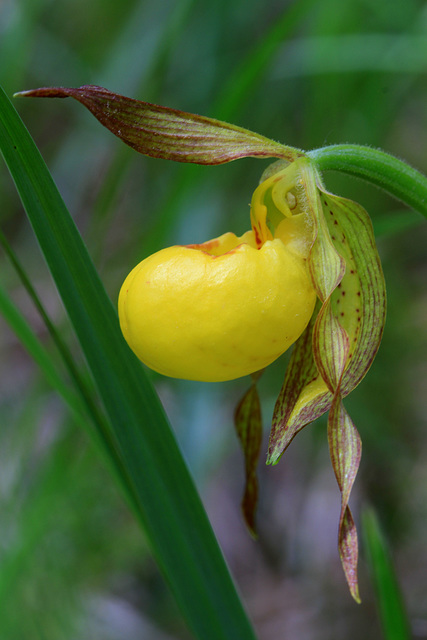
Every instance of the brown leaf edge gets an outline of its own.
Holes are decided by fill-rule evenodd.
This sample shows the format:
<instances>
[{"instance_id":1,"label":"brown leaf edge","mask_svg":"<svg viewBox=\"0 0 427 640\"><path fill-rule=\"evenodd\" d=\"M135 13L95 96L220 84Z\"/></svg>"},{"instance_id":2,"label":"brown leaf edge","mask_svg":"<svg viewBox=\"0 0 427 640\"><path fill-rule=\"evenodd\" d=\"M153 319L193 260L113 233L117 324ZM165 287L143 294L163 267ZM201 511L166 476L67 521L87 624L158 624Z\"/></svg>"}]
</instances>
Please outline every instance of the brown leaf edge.
<instances>
[{"instance_id":1,"label":"brown leaf edge","mask_svg":"<svg viewBox=\"0 0 427 640\"><path fill-rule=\"evenodd\" d=\"M47 87L15 93L15 97L61 98L72 97L82 104L108 129L125 143L144 155L181 162L209 165L216 165L247 157L276 157L292 161L305 155L301 150L286 146L246 129L214 119L126 97L95 85L84 85L78 88L60 87Z\"/></svg>"}]
</instances>

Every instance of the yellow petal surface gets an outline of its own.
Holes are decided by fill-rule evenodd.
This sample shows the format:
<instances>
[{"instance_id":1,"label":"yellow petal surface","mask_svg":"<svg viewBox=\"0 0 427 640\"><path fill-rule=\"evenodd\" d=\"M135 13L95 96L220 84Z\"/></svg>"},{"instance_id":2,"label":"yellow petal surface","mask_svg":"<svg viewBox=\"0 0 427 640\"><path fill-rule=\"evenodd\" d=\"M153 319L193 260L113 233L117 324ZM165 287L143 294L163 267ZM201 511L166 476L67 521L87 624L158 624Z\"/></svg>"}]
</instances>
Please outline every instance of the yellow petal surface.
<instances>
[{"instance_id":1,"label":"yellow petal surface","mask_svg":"<svg viewBox=\"0 0 427 640\"><path fill-rule=\"evenodd\" d=\"M230 232L206 243L198 245L174 246L160 251L142 261L126 278L119 295L119 314L122 331L129 345L138 357L152 369L168 376L201 381L224 381L247 375L265 367L276 359L294 343L304 330L313 312L316 297L306 267L306 261L288 249L280 239L268 240L257 250L253 232L249 231L239 238Z\"/></svg>"}]
</instances>

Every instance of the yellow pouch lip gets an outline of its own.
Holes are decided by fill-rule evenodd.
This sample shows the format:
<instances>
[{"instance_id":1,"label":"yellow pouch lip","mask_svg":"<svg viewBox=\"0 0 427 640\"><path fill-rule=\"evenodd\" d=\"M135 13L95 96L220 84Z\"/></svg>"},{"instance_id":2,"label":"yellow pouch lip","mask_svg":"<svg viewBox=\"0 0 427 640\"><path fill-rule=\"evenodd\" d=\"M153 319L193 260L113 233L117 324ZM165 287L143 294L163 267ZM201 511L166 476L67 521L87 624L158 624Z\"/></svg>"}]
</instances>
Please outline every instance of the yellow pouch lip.
<instances>
[{"instance_id":1,"label":"yellow pouch lip","mask_svg":"<svg viewBox=\"0 0 427 640\"><path fill-rule=\"evenodd\" d=\"M252 228L239 236L229 231L207 242L172 246L150 256L133 270L124 284L119 299L119 315L125 338L138 357L154 370L172 377L204 381L224 381L250 374L270 364L292 345L306 327L313 312L316 298L306 260L312 241L312 228L301 223L304 214L296 187L296 171L290 165L260 184L253 195L251 209ZM267 223L268 206L274 207L274 234Z\"/></svg>"},{"instance_id":2,"label":"yellow pouch lip","mask_svg":"<svg viewBox=\"0 0 427 640\"><path fill-rule=\"evenodd\" d=\"M278 237L268 241L259 248L255 246L253 231L249 231L241 237L228 233L200 245L175 245L150 256L132 271L123 285L119 300L119 314L124 335L136 355L152 369L172 377L204 381L227 381L247 375L267 366L281 355L296 340L307 324L314 308L315 294L305 267L305 261L293 255ZM204 249L211 251L229 249L219 255L213 255ZM252 244L241 242L244 237Z\"/></svg>"}]
</instances>

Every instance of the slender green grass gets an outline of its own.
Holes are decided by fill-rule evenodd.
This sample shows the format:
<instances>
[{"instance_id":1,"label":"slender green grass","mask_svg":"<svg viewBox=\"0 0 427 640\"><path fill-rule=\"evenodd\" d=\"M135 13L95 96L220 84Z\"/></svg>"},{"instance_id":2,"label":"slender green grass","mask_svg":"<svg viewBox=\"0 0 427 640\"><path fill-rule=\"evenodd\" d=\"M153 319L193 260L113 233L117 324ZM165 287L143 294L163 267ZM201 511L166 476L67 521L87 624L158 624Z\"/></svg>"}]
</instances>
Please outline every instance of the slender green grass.
<instances>
[{"instance_id":1,"label":"slender green grass","mask_svg":"<svg viewBox=\"0 0 427 640\"><path fill-rule=\"evenodd\" d=\"M199 638L246 640L254 636L237 595L207 518L158 400L141 367L129 350L120 333L117 316L106 294L83 243L34 144L6 96L3 92L0 97L0 146L46 260L82 347L110 421L111 453L125 475L125 482L156 557L190 626Z\"/></svg>"},{"instance_id":2,"label":"slender green grass","mask_svg":"<svg viewBox=\"0 0 427 640\"><path fill-rule=\"evenodd\" d=\"M65 384L52 361L51 353L49 354L5 291L0 292L0 306L3 315L29 353L37 363L45 375L50 384L57 390L73 411L77 411L80 415L84 414L86 409L94 422L101 426L103 418L93 400L93 390L83 378L76 365L70 351L54 325L32 284L29 276L24 269L16 254L0 229L0 243L19 278L29 297L32 301L61 357L67 371L76 389L75 393L71 392L69 386ZM105 433L105 429L100 427L100 431Z\"/></svg>"},{"instance_id":3,"label":"slender green grass","mask_svg":"<svg viewBox=\"0 0 427 640\"><path fill-rule=\"evenodd\" d=\"M373 510L364 510L362 518L363 534L377 598L377 603L385 640L410 640L411 636L410 625L404 604L401 592L396 576L391 556L377 518Z\"/></svg>"},{"instance_id":4,"label":"slender green grass","mask_svg":"<svg viewBox=\"0 0 427 640\"><path fill-rule=\"evenodd\" d=\"M47 380L56 391L61 395L63 399L77 416L81 418L85 415L85 409L81 401L81 397L78 395L65 384L52 361L51 355L40 341L17 308L12 302L8 294L0 287L0 312L13 330L21 343L41 369Z\"/></svg>"}]
</instances>

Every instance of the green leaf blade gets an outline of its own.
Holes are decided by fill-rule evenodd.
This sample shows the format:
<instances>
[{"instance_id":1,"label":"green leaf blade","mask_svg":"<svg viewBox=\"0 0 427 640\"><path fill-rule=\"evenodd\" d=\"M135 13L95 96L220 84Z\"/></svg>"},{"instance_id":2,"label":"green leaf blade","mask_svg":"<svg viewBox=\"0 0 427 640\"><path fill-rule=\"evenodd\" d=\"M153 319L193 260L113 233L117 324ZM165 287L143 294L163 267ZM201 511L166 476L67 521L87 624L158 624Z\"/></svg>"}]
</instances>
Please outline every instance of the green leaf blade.
<instances>
[{"instance_id":1,"label":"green leaf blade","mask_svg":"<svg viewBox=\"0 0 427 640\"><path fill-rule=\"evenodd\" d=\"M367 557L374 584L377 599L377 603L385 640L410 640L412 636L409 619L393 564L392 558L375 512L371 509L366 509L362 515L363 537L367 551Z\"/></svg>"},{"instance_id":2,"label":"green leaf blade","mask_svg":"<svg viewBox=\"0 0 427 640\"><path fill-rule=\"evenodd\" d=\"M137 505L137 515L142 523L154 554L190 627L198 638L215 640L254 639L254 633L242 607L194 485L163 412L158 398L138 362L126 345L120 331L117 315L105 291L79 234L34 143L5 95L0 92L0 146L38 240L84 352L110 421L112 447L109 453L124 475L124 483L128 488L133 506Z\"/></svg>"}]
</instances>

